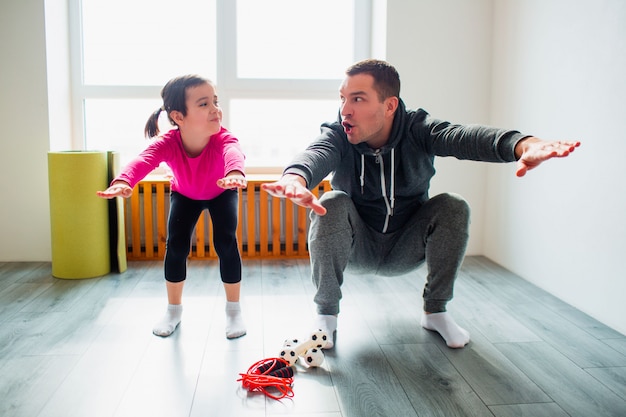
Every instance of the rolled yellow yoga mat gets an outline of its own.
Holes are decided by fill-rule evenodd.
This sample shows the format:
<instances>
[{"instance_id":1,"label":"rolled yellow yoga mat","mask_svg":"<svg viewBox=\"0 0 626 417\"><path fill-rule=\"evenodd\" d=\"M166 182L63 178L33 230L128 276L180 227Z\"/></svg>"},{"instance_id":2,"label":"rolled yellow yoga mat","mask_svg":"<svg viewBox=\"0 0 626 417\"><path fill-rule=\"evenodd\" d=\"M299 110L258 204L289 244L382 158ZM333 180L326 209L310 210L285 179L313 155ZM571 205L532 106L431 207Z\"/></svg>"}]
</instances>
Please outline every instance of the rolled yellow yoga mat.
<instances>
[{"instance_id":1,"label":"rolled yellow yoga mat","mask_svg":"<svg viewBox=\"0 0 626 417\"><path fill-rule=\"evenodd\" d=\"M116 198L109 200L109 233L110 241L111 267L112 271L124 272L127 268L126 241L124 215L124 200L121 196ZM120 161L120 154L117 152L108 151L108 173L107 186L119 173L121 168Z\"/></svg>"},{"instance_id":2,"label":"rolled yellow yoga mat","mask_svg":"<svg viewBox=\"0 0 626 417\"><path fill-rule=\"evenodd\" d=\"M67 152L48 152L48 161L52 249L52 273L53 277L70 279L89 278L105 275L111 271L111 256L109 232L109 216L108 201L97 196L95 191L107 189L108 185L108 152L69 151Z\"/></svg>"}]
</instances>

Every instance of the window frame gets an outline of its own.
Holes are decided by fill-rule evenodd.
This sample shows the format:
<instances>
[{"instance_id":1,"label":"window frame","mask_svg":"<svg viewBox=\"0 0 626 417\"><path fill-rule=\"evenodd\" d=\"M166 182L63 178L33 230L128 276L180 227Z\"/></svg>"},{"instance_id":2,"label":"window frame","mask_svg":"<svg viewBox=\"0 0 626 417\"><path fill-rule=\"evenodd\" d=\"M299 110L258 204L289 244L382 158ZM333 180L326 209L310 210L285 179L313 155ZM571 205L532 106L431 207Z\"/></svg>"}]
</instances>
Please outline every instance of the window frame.
<instances>
[{"instance_id":1,"label":"window frame","mask_svg":"<svg viewBox=\"0 0 626 417\"><path fill-rule=\"evenodd\" d=\"M216 63L216 75L220 98L220 103L224 113L223 124L229 127L230 117L230 101L236 99L303 99L319 100L338 99L338 90L342 74L335 79L277 79L243 78L237 77L237 7L236 0L216 0L216 53L219 58ZM72 98L72 148L78 150L88 149L85 119L85 99L157 99L163 86L113 85L85 85L83 73L83 53L81 8L82 0L69 0L70 59ZM375 0L353 0L355 5L354 14L354 31L353 62L372 56L373 10ZM281 172L283 167L247 166L247 172L251 174L276 174Z\"/></svg>"}]
</instances>

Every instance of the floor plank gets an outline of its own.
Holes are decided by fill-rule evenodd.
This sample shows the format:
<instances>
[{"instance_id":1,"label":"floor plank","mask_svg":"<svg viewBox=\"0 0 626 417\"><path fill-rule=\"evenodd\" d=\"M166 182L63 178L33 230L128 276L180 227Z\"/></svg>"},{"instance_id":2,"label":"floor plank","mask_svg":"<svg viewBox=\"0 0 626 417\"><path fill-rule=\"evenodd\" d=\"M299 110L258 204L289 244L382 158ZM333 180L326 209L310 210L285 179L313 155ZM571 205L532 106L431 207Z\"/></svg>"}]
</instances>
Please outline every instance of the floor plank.
<instances>
[{"instance_id":1,"label":"floor plank","mask_svg":"<svg viewBox=\"0 0 626 417\"><path fill-rule=\"evenodd\" d=\"M419 416L447 417L458 416L492 416L488 408L466 381L463 376L450 362L442 352L439 347L434 344L422 344L420 345L387 345L383 347L385 354L407 393L413 407Z\"/></svg>"},{"instance_id":2,"label":"floor plank","mask_svg":"<svg viewBox=\"0 0 626 417\"><path fill-rule=\"evenodd\" d=\"M498 344L497 348L503 352L512 362L532 379L562 408L571 416L589 417L620 416L626 415L626 402L571 361L560 352L545 342L533 342L521 344Z\"/></svg>"},{"instance_id":3,"label":"floor plank","mask_svg":"<svg viewBox=\"0 0 626 417\"><path fill-rule=\"evenodd\" d=\"M368 326L357 306L352 304L350 300L344 300L340 323L337 331L335 347L326 354L330 374L339 400L342 416L390 416L401 415L405 417L417 416L404 388L388 362L384 353Z\"/></svg>"},{"instance_id":4,"label":"floor plank","mask_svg":"<svg viewBox=\"0 0 626 417\"><path fill-rule=\"evenodd\" d=\"M521 404L551 402L551 399L534 382L492 344L485 339L478 331L474 331L472 326L466 326L472 336L472 342L463 349L448 349L441 347L444 354L486 405L511 404Z\"/></svg>"},{"instance_id":5,"label":"floor plank","mask_svg":"<svg viewBox=\"0 0 626 417\"><path fill-rule=\"evenodd\" d=\"M544 403L542 404L521 404L509 405L491 406L490 409L493 413L495 417L566 417L570 416L555 403Z\"/></svg>"},{"instance_id":6,"label":"floor plank","mask_svg":"<svg viewBox=\"0 0 626 417\"><path fill-rule=\"evenodd\" d=\"M26 355L8 360L4 359L0 360L0 371L3 375L0 379L0 415L8 417L37 416L46 403L55 395L58 386L65 378L68 372L74 367L78 357L72 356L39 355L35 356Z\"/></svg>"}]
</instances>

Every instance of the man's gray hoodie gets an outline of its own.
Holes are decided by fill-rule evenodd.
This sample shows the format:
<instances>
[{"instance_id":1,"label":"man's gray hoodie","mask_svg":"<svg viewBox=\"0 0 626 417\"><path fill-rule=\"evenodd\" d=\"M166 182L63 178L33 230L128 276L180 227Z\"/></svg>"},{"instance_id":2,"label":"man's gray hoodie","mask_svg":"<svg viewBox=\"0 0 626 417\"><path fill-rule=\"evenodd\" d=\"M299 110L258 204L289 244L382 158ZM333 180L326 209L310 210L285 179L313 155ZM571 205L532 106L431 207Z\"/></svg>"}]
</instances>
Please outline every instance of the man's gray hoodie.
<instances>
[{"instance_id":1,"label":"man's gray hoodie","mask_svg":"<svg viewBox=\"0 0 626 417\"><path fill-rule=\"evenodd\" d=\"M340 119L336 122L321 124L321 135L292 161L283 172L303 176L310 190L332 172L331 184L334 190L340 190L350 195L359 213L366 223L379 232L386 233L400 229L417 208L430 198L428 194L431 178L435 175L434 156L452 156L460 159L490 162L515 162L514 148L519 141L528 136L515 131L476 125L456 125L433 118L423 109L407 110L401 99L394 120L389 140L381 149L371 149L364 143L354 145L349 143Z\"/></svg>"}]
</instances>

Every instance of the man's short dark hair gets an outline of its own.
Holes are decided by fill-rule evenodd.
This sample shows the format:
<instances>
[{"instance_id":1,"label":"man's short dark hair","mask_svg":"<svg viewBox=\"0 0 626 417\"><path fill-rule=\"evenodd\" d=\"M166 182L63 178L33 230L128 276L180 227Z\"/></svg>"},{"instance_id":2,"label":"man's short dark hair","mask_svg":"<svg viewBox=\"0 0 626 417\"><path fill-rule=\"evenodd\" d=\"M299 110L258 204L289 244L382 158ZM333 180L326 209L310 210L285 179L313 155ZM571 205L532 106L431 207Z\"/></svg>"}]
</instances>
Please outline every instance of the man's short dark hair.
<instances>
[{"instance_id":1,"label":"man's short dark hair","mask_svg":"<svg viewBox=\"0 0 626 417\"><path fill-rule=\"evenodd\" d=\"M358 62L349 67L346 71L346 75L353 76L359 74L370 74L374 79L374 88L377 92L381 102L390 97L399 97L400 91L400 79L397 70L390 64L385 61L373 59L367 59Z\"/></svg>"}]
</instances>

